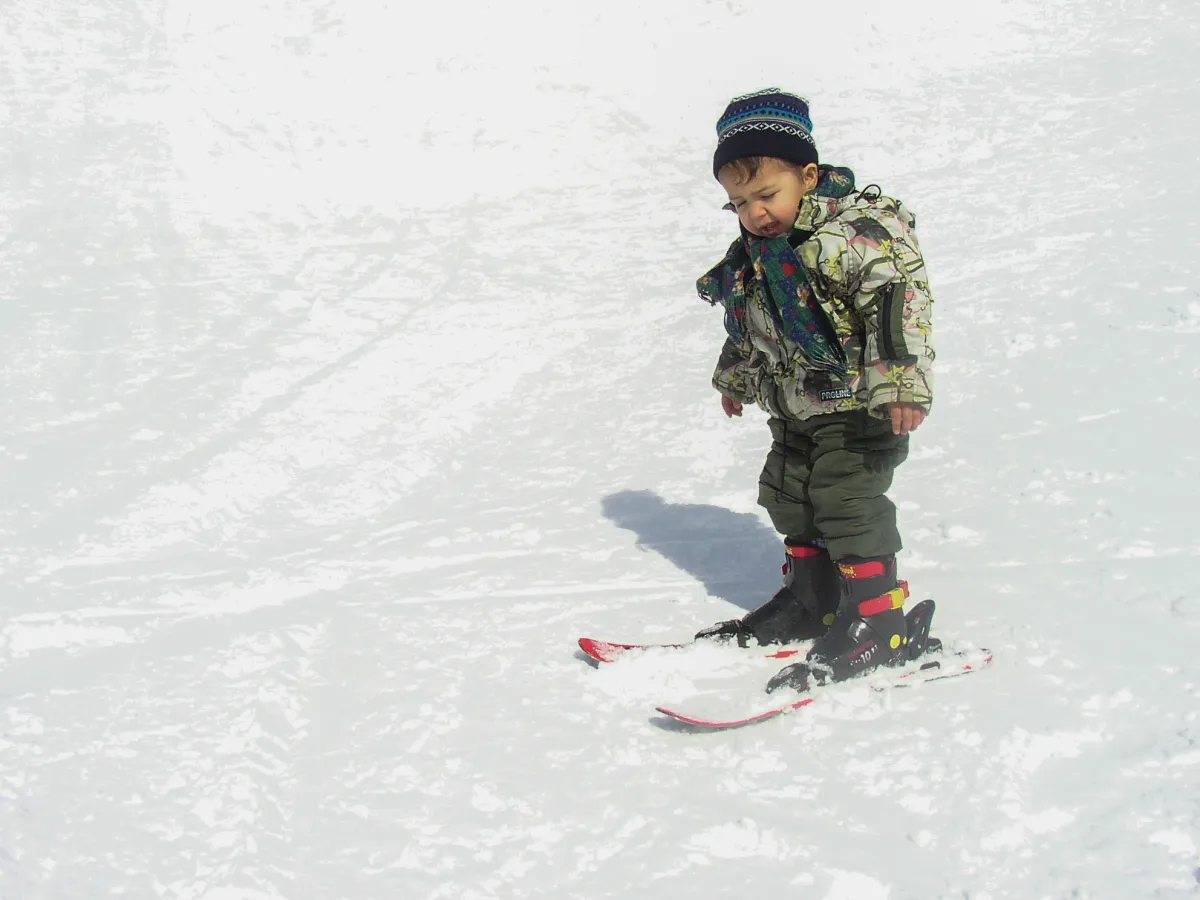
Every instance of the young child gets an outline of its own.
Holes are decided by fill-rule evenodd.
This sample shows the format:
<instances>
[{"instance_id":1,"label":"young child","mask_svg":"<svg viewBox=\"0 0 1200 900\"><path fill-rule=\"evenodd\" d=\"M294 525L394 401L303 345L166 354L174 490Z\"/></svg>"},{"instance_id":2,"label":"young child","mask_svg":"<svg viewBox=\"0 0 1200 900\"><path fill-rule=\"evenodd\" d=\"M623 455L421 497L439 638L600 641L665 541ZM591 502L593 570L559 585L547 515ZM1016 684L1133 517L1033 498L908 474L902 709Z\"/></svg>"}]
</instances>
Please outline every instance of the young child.
<instances>
[{"instance_id":1,"label":"young child","mask_svg":"<svg viewBox=\"0 0 1200 900\"><path fill-rule=\"evenodd\" d=\"M698 633L697 638L736 638L744 647L752 637L763 645L815 639L806 663L787 667L768 686L805 689L811 680L840 680L902 656L907 642L903 606L908 586L897 579L895 555L901 548L895 508L886 496L895 468L907 457L909 434L923 423L932 402L931 294L910 211L873 185L859 191L849 169L820 165L806 99L772 88L733 99L718 122L713 170L739 219L740 235L720 262L697 281L700 297L723 306L727 337L712 380L727 416L741 416L744 404L756 403L768 413L773 443L759 481L759 499L786 543L785 584L770 600L741 619L719 623Z\"/></svg>"}]
</instances>

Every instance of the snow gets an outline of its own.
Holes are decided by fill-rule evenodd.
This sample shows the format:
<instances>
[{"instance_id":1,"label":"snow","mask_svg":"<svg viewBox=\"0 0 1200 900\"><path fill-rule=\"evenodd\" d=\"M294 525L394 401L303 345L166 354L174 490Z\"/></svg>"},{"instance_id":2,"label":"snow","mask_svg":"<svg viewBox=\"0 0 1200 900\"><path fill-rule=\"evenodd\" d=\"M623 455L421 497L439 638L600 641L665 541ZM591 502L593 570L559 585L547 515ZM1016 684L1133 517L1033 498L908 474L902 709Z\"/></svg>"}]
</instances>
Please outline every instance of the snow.
<instances>
[{"instance_id":1,"label":"snow","mask_svg":"<svg viewBox=\"0 0 1200 900\"><path fill-rule=\"evenodd\" d=\"M0 328L3 332L0 497L0 898L200 900L622 898L1168 898L1200 896L1200 602L1193 591L1200 548L1198 181L1200 9L1159 0L861 1L850 15L779 1L417 4L409 0L9 1L0 6ZM760 412L726 421L708 383L723 329L691 285L727 246L733 227L709 168L713 122L729 96L775 83L810 97L822 155L903 198L917 213L937 299L938 401L896 483L913 595L938 599L937 634L995 650L990 670L904 692L848 688L834 701L740 731L705 735L665 726L654 705L737 674L699 651L589 668L573 648L576 637L672 641L760 602L778 585L779 543L753 499L768 436Z\"/></svg>"}]
</instances>

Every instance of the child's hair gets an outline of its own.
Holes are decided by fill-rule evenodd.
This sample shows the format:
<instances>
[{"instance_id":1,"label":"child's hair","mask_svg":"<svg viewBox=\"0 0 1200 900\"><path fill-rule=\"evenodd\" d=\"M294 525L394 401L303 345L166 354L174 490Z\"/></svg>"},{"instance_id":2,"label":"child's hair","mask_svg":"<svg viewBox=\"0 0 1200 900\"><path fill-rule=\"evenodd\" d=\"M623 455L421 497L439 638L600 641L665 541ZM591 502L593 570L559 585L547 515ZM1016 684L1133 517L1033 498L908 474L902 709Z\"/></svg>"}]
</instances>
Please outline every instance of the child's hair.
<instances>
[{"instance_id":1,"label":"child's hair","mask_svg":"<svg viewBox=\"0 0 1200 900\"><path fill-rule=\"evenodd\" d=\"M756 177L761 167L767 162L775 162L787 167L799 174L806 167L802 164L771 156L748 156L732 160L721 167L721 172L732 171L736 183L741 184L749 181Z\"/></svg>"}]
</instances>

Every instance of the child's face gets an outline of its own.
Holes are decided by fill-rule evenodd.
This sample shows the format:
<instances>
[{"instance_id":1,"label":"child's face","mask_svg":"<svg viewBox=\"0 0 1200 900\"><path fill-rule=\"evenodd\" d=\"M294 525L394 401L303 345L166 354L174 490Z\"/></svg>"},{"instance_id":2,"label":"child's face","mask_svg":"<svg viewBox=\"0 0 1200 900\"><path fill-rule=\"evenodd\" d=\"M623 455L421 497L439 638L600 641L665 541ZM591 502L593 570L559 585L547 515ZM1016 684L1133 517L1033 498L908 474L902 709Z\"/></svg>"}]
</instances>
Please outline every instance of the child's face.
<instances>
[{"instance_id":1,"label":"child's face","mask_svg":"<svg viewBox=\"0 0 1200 900\"><path fill-rule=\"evenodd\" d=\"M803 196L817 186L818 166L811 164L801 170L777 160L765 160L752 179L742 182L736 180L738 173L730 165L718 172L718 180L726 191L732 208L737 213L742 224L748 231L761 237L775 237L788 232L795 222Z\"/></svg>"}]
</instances>

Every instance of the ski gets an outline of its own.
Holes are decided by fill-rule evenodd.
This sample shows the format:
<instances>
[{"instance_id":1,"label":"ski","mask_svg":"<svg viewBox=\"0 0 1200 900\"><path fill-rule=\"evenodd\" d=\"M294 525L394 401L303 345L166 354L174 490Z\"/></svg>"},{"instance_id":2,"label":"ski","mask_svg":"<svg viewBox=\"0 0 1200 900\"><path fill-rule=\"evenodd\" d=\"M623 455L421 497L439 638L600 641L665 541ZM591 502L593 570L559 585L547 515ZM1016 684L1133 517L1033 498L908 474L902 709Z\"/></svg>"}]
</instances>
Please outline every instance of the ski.
<instances>
[{"instance_id":1,"label":"ski","mask_svg":"<svg viewBox=\"0 0 1200 900\"><path fill-rule=\"evenodd\" d=\"M935 639L931 639L929 653L903 668L893 669L881 668L862 678L873 690L883 690L971 674L989 666L994 658L989 650L943 652ZM819 687L793 701L780 704L747 716L722 719L690 714L665 707L656 707L656 711L676 721L707 731L737 728L771 719L811 705L819 700L825 691L843 685L853 684L860 680L857 678L824 687Z\"/></svg>"},{"instance_id":2,"label":"ski","mask_svg":"<svg viewBox=\"0 0 1200 900\"><path fill-rule=\"evenodd\" d=\"M590 659L600 663L612 663L629 654L657 650L680 650L698 644L695 640L679 643L645 644L633 644L617 643L584 637L578 640L578 646ZM800 655L805 652L808 644L789 647L768 647L756 646L747 649L761 654L764 658L785 659ZM734 649L739 649L736 643L730 642L726 645Z\"/></svg>"}]
</instances>

